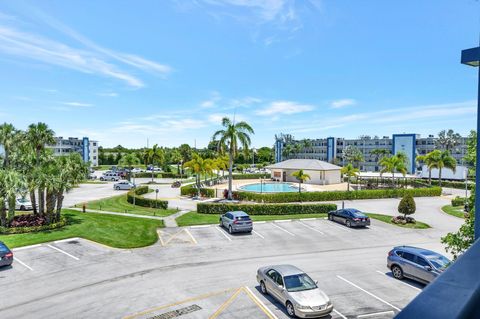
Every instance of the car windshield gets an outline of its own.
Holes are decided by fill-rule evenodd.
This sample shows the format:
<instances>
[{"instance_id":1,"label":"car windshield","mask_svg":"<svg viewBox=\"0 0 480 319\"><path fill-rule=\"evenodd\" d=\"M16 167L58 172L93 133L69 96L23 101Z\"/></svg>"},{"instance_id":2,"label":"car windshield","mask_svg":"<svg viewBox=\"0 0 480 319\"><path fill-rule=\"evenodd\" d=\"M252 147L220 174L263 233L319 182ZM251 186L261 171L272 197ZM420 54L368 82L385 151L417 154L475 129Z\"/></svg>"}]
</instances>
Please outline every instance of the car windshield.
<instances>
[{"instance_id":1,"label":"car windshield","mask_svg":"<svg viewBox=\"0 0 480 319\"><path fill-rule=\"evenodd\" d=\"M317 287L314 281L306 274L300 274L296 275L286 276L284 278L285 285L285 288L290 292L294 292L307 290L316 289Z\"/></svg>"},{"instance_id":2,"label":"car windshield","mask_svg":"<svg viewBox=\"0 0 480 319\"><path fill-rule=\"evenodd\" d=\"M21 203L25 203L30 202L26 199L22 198L17 200L19 201L17 202Z\"/></svg>"},{"instance_id":3,"label":"car windshield","mask_svg":"<svg viewBox=\"0 0 480 319\"><path fill-rule=\"evenodd\" d=\"M443 270L447 268L450 265L451 261L447 258L443 256L439 255L440 256L429 256L428 258L429 260L435 268Z\"/></svg>"}]
</instances>

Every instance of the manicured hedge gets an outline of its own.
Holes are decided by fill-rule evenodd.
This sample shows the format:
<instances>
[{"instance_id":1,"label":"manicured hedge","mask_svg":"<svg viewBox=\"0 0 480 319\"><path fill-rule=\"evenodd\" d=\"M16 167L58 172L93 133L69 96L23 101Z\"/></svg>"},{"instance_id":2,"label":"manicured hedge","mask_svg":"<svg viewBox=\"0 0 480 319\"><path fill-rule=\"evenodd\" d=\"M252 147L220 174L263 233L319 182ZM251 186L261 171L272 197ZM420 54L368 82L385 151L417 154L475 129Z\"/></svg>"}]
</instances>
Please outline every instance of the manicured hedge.
<instances>
[{"instance_id":1,"label":"manicured hedge","mask_svg":"<svg viewBox=\"0 0 480 319\"><path fill-rule=\"evenodd\" d=\"M53 223L49 225L36 226L28 227L15 227L9 228L0 226L0 234L18 234L36 232L48 230L52 230L57 229L63 227L67 224L67 219L63 216L61 216L59 222Z\"/></svg>"},{"instance_id":2,"label":"manicured hedge","mask_svg":"<svg viewBox=\"0 0 480 319\"><path fill-rule=\"evenodd\" d=\"M349 191L335 191L292 193L284 193L262 194L242 191L234 192L234 198L242 200L258 202L275 203L300 202L323 201L343 200L366 199L393 198L403 197L406 194L410 194L415 197L420 197L441 196L441 187L433 187L431 188L424 188L406 189L402 188L396 189L367 190Z\"/></svg>"},{"instance_id":3,"label":"manicured hedge","mask_svg":"<svg viewBox=\"0 0 480 319\"><path fill-rule=\"evenodd\" d=\"M269 178L270 178L271 175L267 173L248 173L246 174L234 174L232 175L232 179L236 180L249 179ZM227 177L226 175L225 177Z\"/></svg>"},{"instance_id":4,"label":"manicured hedge","mask_svg":"<svg viewBox=\"0 0 480 319\"><path fill-rule=\"evenodd\" d=\"M183 175L183 176L179 174L168 172L156 172L153 174L154 178L179 178L186 177L186 175ZM152 173L150 172L141 172L135 174L135 178L150 178L152 177Z\"/></svg>"},{"instance_id":5,"label":"manicured hedge","mask_svg":"<svg viewBox=\"0 0 480 319\"><path fill-rule=\"evenodd\" d=\"M198 190L194 186L194 184L191 184L180 187L180 191L182 196L195 196L198 194ZM200 191L201 196L211 198L215 197L215 190L213 189L205 188L201 188Z\"/></svg>"},{"instance_id":6,"label":"manicured hedge","mask_svg":"<svg viewBox=\"0 0 480 319\"><path fill-rule=\"evenodd\" d=\"M133 204L133 200L135 195L135 205L146 207L162 209L167 209L168 207L168 201L151 199L145 198L141 195L148 193L149 189L148 186L141 186L133 190L129 191L127 194L127 201L131 204Z\"/></svg>"},{"instance_id":7,"label":"manicured hedge","mask_svg":"<svg viewBox=\"0 0 480 319\"><path fill-rule=\"evenodd\" d=\"M330 211L337 209L337 205L333 204L241 204L197 203L197 212L205 214L223 214L229 211L244 211L250 215L278 215L301 214L310 214L327 213Z\"/></svg>"},{"instance_id":8,"label":"manicured hedge","mask_svg":"<svg viewBox=\"0 0 480 319\"><path fill-rule=\"evenodd\" d=\"M465 198L463 197L458 197L458 196L451 200L452 207L453 206L464 206L465 204Z\"/></svg>"}]
</instances>

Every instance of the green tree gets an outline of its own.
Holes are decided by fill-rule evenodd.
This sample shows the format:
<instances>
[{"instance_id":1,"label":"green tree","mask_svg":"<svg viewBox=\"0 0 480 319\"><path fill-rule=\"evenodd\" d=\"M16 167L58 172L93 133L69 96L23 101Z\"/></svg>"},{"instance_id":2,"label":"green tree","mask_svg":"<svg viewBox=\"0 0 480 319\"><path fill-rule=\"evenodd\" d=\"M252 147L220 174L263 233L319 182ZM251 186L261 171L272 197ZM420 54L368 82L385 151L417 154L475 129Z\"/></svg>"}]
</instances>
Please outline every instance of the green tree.
<instances>
[{"instance_id":1,"label":"green tree","mask_svg":"<svg viewBox=\"0 0 480 319\"><path fill-rule=\"evenodd\" d=\"M350 179L355 176L359 173L359 169L358 169L352 166L354 165L350 164L350 163L343 167L342 166L341 173L345 176L347 176L347 190L350 191Z\"/></svg>"},{"instance_id":2,"label":"green tree","mask_svg":"<svg viewBox=\"0 0 480 319\"><path fill-rule=\"evenodd\" d=\"M180 165L182 161L182 156L179 150L177 149L173 149L170 154L170 157L171 163L177 165L177 174L180 174Z\"/></svg>"},{"instance_id":3,"label":"green tree","mask_svg":"<svg viewBox=\"0 0 480 319\"><path fill-rule=\"evenodd\" d=\"M354 167L359 168L359 163L363 161L364 159L362 152L356 147L352 145L347 145L343 150L342 154L343 158L347 163L351 163Z\"/></svg>"},{"instance_id":4,"label":"green tree","mask_svg":"<svg viewBox=\"0 0 480 319\"><path fill-rule=\"evenodd\" d=\"M181 174L183 175L185 174L184 169L184 164L192 159L192 151L191 147L187 144L181 144L178 149L182 157L181 166Z\"/></svg>"},{"instance_id":5,"label":"green tree","mask_svg":"<svg viewBox=\"0 0 480 319\"><path fill-rule=\"evenodd\" d=\"M267 163L272 163L274 159L274 152L272 148L268 147L262 147L257 150L257 162L262 163L269 162Z\"/></svg>"},{"instance_id":6,"label":"green tree","mask_svg":"<svg viewBox=\"0 0 480 319\"><path fill-rule=\"evenodd\" d=\"M305 160L307 157L307 151L313 146L313 142L309 139L304 139L301 141L301 145L304 151L305 155Z\"/></svg>"},{"instance_id":7,"label":"green tree","mask_svg":"<svg viewBox=\"0 0 480 319\"><path fill-rule=\"evenodd\" d=\"M165 158L164 150L156 144L149 150L149 158L150 162L153 166L157 165L158 166L163 166L163 165ZM154 170L152 167L152 173L151 178L152 176L152 183L154 180Z\"/></svg>"},{"instance_id":8,"label":"green tree","mask_svg":"<svg viewBox=\"0 0 480 319\"><path fill-rule=\"evenodd\" d=\"M456 169L456 162L455 158L451 156L449 151L445 150L440 153L438 157L436 156L434 157L432 165L439 170L439 185L441 188L442 182L442 169L445 168L451 169L454 173Z\"/></svg>"},{"instance_id":9,"label":"green tree","mask_svg":"<svg viewBox=\"0 0 480 319\"><path fill-rule=\"evenodd\" d=\"M16 197L18 193L25 189L25 185L24 180L21 174L16 171L12 169L6 169L0 176L1 180L0 183L3 196L0 196L6 199L8 203L8 215L5 222L5 216L2 216L2 226L9 225L13 219L15 215Z\"/></svg>"},{"instance_id":10,"label":"green tree","mask_svg":"<svg viewBox=\"0 0 480 319\"><path fill-rule=\"evenodd\" d=\"M47 124L40 122L36 124L32 124L29 126L25 136L27 141L35 153L36 170L36 174L38 178L42 181L44 181L42 171L40 167L42 165L42 161L44 161L45 149L47 145L53 145L55 142L54 134L55 135L54 131L49 128ZM38 189L38 199L39 213L42 214L44 213L45 201L45 190L43 187L44 183L41 182L37 183Z\"/></svg>"},{"instance_id":11,"label":"green tree","mask_svg":"<svg viewBox=\"0 0 480 319\"><path fill-rule=\"evenodd\" d=\"M405 194L401 200L398 207L398 211L399 213L404 215L405 221L407 216L415 213L416 209L416 205L413 196L410 194Z\"/></svg>"},{"instance_id":12,"label":"green tree","mask_svg":"<svg viewBox=\"0 0 480 319\"><path fill-rule=\"evenodd\" d=\"M206 175L207 174L212 172L213 163L211 159L203 159L199 154L195 153L193 153L192 159L184 164L185 167L189 168L195 173L196 177L196 181L198 196L200 196L200 179L202 174Z\"/></svg>"},{"instance_id":13,"label":"green tree","mask_svg":"<svg viewBox=\"0 0 480 319\"><path fill-rule=\"evenodd\" d=\"M447 131L443 130L438 133L438 137L436 141L437 146L438 146L443 150L448 151L452 151L456 146L460 144L461 135L459 133L455 133L451 128Z\"/></svg>"},{"instance_id":14,"label":"green tree","mask_svg":"<svg viewBox=\"0 0 480 319\"><path fill-rule=\"evenodd\" d=\"M398 172L405 176L407 172L406 164L405 160L403 156L394 155L389 157L384 157L380 159L379 164L382 168L380 172L381 174L386 173L391 173L392 175L392 187L395 187L395 172Z\"/></svg>"},{"instance_id":15,"label":"green tree","mask_svg":"<svg viewBox=\"0 0 480 319\"><path fill-rule=\"evenodd\" d=\"M282 158L288 159L294 152L293 146L290 144L286 144L282 149Z\"/></svg>"},{"instance_id":16,"label":"green tree","mask_svg":"<svg viewBox=\"0 0 480 319\"><path fill-rule=\"evenodd\" d=\"M455 260L468 249L469 249L475 240L474 234L475 212L474 208L469 212L469 217L466 218L464 223L457 232L448 233L446 236L441 238L441 242L446 245L446 251L451 253Z\"/></svg>"},{"instance_id":17,"label":"green tree","mask_svg":"<svg viewBox=\"0 0 480 319\"><path fill-rule=\"evenodd\" d=\"M429 173L429 183L431 186L431 175L432 169L437 168L439 168L438 163L440 162L441 154L442 152L439 150L435 150L430 152L425 155L421 155L416 157L416 161L419 162L423 163L427 166Z\"/></svg>"},{"instance_id":18,"label":"green tree","mask_svg":"<svg viewBox=\"0 0 480 319\"><path fill-rule=\"evenodd\" d=\"M222 125L224 129L216 131L213 136L212 140L218 140L218 148L221 155L228 151L229 161L229 170L228 193L228 199L232 200L232 181L233 161L238 151L240 145L245 151L248 150L251 143L250 134L254 134L254 131L250 125L243 121L236 123L231 121L227 116L222 119Z\"/></svg>"},{"instance_id":19,"label":"green tree","mask_svg":"<svg viewBox=\"0 0 480 319\"><path fill-rule=\"evenodd\" d=\"M130 153L128 154L127 154L123 157L122 158L118 164L131 170L132 169L134 165L136 165L140 164L140 160L138 158L135 153ZM127 175L127 178L130 182L131 177L131 173L129 172Z\"/></svg>"},{"instance_id":20,"label":"green tree","mask_svg":"<svg viewBox=\"0 0 480 319\"><path fill-rule=\"evenodd\" d=\"M464 158L467 163L471 165L474 170L475 170L476 164L476 149L477 137L477 133L475 130L471 130L467 140L467 150L466 154Z\"/></svg>"},{"instance_id":21,"label":"green tree","mask_svg":"<svg viewBox=\"0 0 480 319\"><path fill-rule=\"evenodd\" d=\"M2 145L4 150L3 163L3 168L6 168L5 169L9 167L9 157L11 153L16 141L17 131L13 125L11 124L3 123L5 124L0 125L0 145Z\"/></svg>"},{"instance_id":22,"label":"green tree","mask_svg":"<svg viewBox=\"0 0 480 319\"><path fill-rule=\"evenodd\" d=\"M310 179L310 177L307 173L306 175L302 169L298 171L292 173L292 176L296 178L299 182L299 193L301 193L301 187L302 183L303 183Z\"/></svg>"},{"instance_id":23,"label":"green tree","mask_svg":"<svg viewBox=\"0 0 480 319\"><path fill-rule=\"evenodd\" d=\"M370 155L374 157L374 161L377 162L383 157L388 156L392 153L391 152L389 149L382 148L378 148L373 150L370 152Z\"/></svg>"}]
</instances>

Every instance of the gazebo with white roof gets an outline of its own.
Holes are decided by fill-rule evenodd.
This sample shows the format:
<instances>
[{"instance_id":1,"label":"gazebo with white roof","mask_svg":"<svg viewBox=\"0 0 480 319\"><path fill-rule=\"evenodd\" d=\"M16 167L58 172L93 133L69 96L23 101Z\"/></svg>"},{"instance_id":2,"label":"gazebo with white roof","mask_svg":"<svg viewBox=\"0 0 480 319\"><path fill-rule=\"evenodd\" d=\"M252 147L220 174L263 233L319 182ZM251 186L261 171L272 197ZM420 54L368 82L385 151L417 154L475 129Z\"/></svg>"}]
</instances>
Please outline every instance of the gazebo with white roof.
<instances>
[{"instance_id":1,"label":"gazebo with white roof","mask_svg":"<svg viewBox=\"0 0 480 319\"><path fill-rule=\"evenodd\" d=\"M310 184L325 185L341 183L341 167L330 163L314 159L291 159L267 166L266 168L270 170L272 179L277 181L288 182L299 182L292 174L297 171L302 170L311 177L304 183Z\"/></svg>"}]
</instances>

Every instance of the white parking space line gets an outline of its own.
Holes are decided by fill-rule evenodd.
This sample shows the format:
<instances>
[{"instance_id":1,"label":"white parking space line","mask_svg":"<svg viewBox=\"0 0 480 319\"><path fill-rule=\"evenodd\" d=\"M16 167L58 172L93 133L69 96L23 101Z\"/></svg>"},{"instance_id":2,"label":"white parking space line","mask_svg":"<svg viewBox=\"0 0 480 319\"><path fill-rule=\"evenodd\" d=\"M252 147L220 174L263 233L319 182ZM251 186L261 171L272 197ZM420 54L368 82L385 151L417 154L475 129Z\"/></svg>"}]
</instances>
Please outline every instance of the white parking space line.
<instances>
[{"instance_id":1,"label":"white parking space line","mask_svg":"<svg viewBox=\"0 0 480 319\"><path fill-rule=\"evenodd\" d=\"M192 240L193 243L198 244L198 243L197 241L188 229L185 229L186 233L189 235Z\"/></svg>"},{"instance_id":2,"label":"white parking space line","mask_svg":"<svg viewBox=\"0 0 480 319\"><path fill-rule=\"evenodd\" d=\"M338 315L343 319L347 319L348 318L341 313L335 309L333 309L333 313L334 312Z\"/></svg>"},{"instance_id":3,"label":"white parking space line","mask_svg":"<svg viewBox=\"0 0 480 319\"><path fill-rule=\"evenodd\" d=\"M245 286L245 287L247 291L251 296L253 298L261 305L261 308L265 308L262 310L266 310L271 317L271 318L278 319L278 317L266 306L264 302L259 299L251 290L249 287Z\"/></svg>"},{"instance_id":4,"label":"white parking space line","mask_svg":"<svg viewBox=\"0 0 480 319\"><path fill-rule=\"evenodd\" d=\"M80 260L80 259L60 249L49 244L47 244L47 246L53 249L70 257L73 259L78 260L76 261Z\"/></svg>"},{"instance_id":5,"label":"white parking space line","mask_svg":"<svg viewBox=\"0 0 480 319\"><path fill-rule=\"evenodd\" d=\"M358 314L357 318L367 318L369 317L382 315L391 314L393 315L394 313L394 311L382 311L384 312L379 312L367 314L359 315Z\"/></svg>"},{"instance_id":6,"label":"white parking space line","mask_svg":"<svg viewBox=\"0 0 480 319\"><path fill-rule=\"evenodd\" d=\"M294 236L296 235L283 228L279 226L274 223L272 223L270 224L285 232L292 236Z\"/></svg>"},{"instance_id":7,"label":"white parking space line","mask_svg":"<svg viewBox=\"0 0 480 319\"><path fill-rule=\"evenodd\" d=\"M327 225L335 227L344 231L351 232L351 230L347 228L345 227L347 226L341 226L336 224L336 222L330 221L328 221Z\"/></svg>"},{"instance_id":8,"label":"white parking space line","mask_svg":"<svg viewBox=\"0 0 480 319\"><path fill-rule=\"evenodd\" d=\"M190 226L190 228L205 228L213 226L211 225L197 225L193 226Z\"/></svg>"},{"instance_id":9,"label":"white parking space line","mask_svg":"<svg viewBox=\"0 0 480 319\"><path fill-rule=\"evenodd\" d=\"M387 305L398 311L400 311L400 308L397 307L379 297L369 292L362 288L350 281L346 279L339 275L336 277L342 280L360 290L364 292L378 300Z\"/></svg>"},{"instance_id":10,"label":"white parking space line","mask_svg":"<svg viewBox=\"0 0 480 319\"><path fill-rule=\"evenodd\" d=\"M257 221L253 222L253 224L264 224L267 222L265 221Z\"/></svg>"},{"instance_id":11,"label":"white parking space line","mask_svg":"<svg viewBox=\"0 0 480 319\"><path fill-rule=\"evenodd\" d=\"M290 219L286 219L284 220L277 220L274 222L279 223L292 222L292 220Z\"/></svg>"},{"instance_id":12,"label":"white parking space line","mask_svg":"<svg viewBox=\"0 0 480 319\"><path fill-rule=\"evenodd\" d=\"M18 262L19 263L25 267L26 268L32 271L34 270L29 266L27 265L26 264L16 257L14 257L14 261Z\"/></svg>"},{"instance_id":13,"label":"white parking space line","mask_svg":"<svg viewBox=\"0 0 480 319\"><path fill-rule=\"evenodd\" d=\"M298 221L298 223L310 229L323 235L324 235L326 234L321 231L302 222L300 221Z\"/></svg>"},{"instance_id":14,"label":"white parking space line","mask_svg":"<svg viewBox=\"0 0 480 319\"><path fill-rule=\"evenodd\" d=\"M37 245L33 245L16 248L13 248L12 251L15 252L23 250L28 249L36 248L41 246L41 244L35 244Z\"/></svg>"},{"instance_id":15,"label":"white parking space line","mask_svg":"<svg viewBox=\"0 0 480 319\"><path fill-rule=\"evenodd\" d=\"M308 221L315 220L318 218L300 218L299 220L304 221Z\"/></svg>"},{"instance_id":16,"label":"white parking space line","mask_svg":"<svg viewBox=\"0 0 480 319\"><path fill-rule=\"evenodd\" d=\"M252 232L263 239L264 239L264 236L260 234L254 230L252 230Z\"/></svg>"},{"instance_id":17,"label":"white parking space line","mask_svg":"<svg viewBox=\"0 0 480 319\"><path fill-rule=\"evenodd\" d=\"M383 272L378 270L376 272L390 279L394 279L397 282L414 289L418 291L422 291L423 290L419 288L408 284L400 280L396 280L396 279L389 276Z\"/></svg>"},{"instance_id":18,"label":"white parking space line","mask_svg":"<svg viewBox=\"0 0 480 319\"><path fill-rule=\"evenodd\" d=\"M227 235L226 235L224 231L218 227L216 227L214 228L218 231L226 238L230 241L233 240Z\"/></svg>"},{"instance_id":19,"label":"white parking space line","mask_svg":"<svg viewBox=\"0 0 480 319\"><path fill-rule=\"evenodd\" d=\"M77 237L73 237L75 238L69 238L61 240L54 241L54 243L58 243L69 242L77 240L79 240L79 238Z\"/></svg>"}]
</instances>

